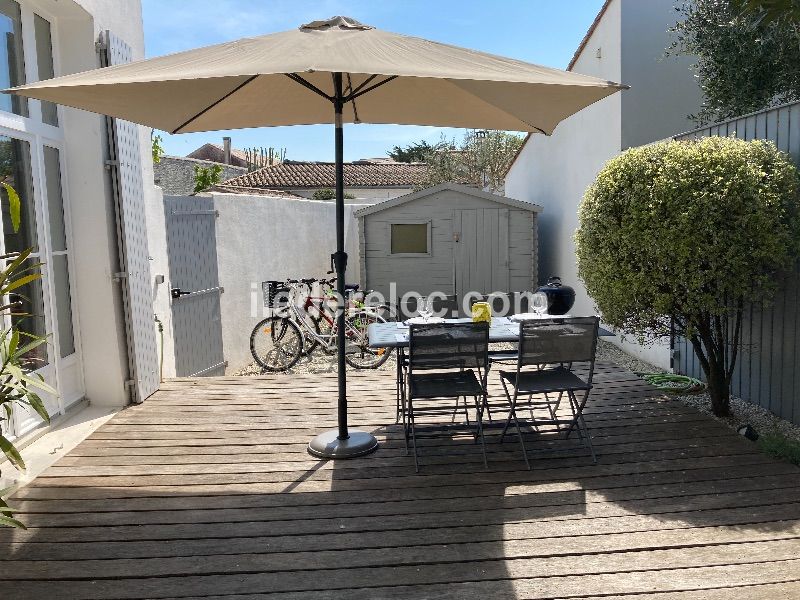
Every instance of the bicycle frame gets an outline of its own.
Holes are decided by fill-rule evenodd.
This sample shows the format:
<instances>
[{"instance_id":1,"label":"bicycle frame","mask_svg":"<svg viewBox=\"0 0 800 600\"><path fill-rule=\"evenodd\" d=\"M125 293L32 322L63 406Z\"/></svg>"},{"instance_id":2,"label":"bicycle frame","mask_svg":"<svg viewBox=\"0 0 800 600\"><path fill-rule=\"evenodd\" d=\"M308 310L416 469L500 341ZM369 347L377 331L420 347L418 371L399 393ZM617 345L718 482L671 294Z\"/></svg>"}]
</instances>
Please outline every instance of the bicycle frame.
<instances>
[{"instance_id":1,"label":"bicycle frame","mask_svg":"<svg viewBox=\"0 0 800 600\"><path fill-rule=\"evenodd\" d=\"M287 306L282 308L281 312L288 311L290 315L282 314L298 325L304 335L303 341L305 345L305 335L309 336L327 349L331 350L335 347L338 327L333 309L329 308L325 302L329 298L323 297L312 297L309 293L301 304L297 302L298 293L302 292L299 286L308 284L289 284L291 292ZM309 321L313 321L313 316L309 309L315 308L320 318L325 320L331 327L329 335L323 335L316 332ZM345 327L345 334L351 339L359 335L359 331L346 322ZM348 311L353 310L352 306L348 307Z\"/></svg>"}]
</instances>

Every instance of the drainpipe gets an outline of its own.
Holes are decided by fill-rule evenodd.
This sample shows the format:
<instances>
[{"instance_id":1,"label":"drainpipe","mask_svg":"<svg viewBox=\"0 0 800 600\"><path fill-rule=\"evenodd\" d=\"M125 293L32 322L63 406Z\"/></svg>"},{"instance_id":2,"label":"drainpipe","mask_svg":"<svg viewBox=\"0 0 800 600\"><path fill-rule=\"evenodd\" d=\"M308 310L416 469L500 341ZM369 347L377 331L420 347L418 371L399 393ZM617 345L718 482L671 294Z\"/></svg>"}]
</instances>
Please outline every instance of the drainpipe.
<instances>
[{"instance_id":1,"label":"drainpipe","mask_svg":"<svg viewBox=\"0 0 800 600\"><path fill-rule=\"evenodd\" d=\"M230 166L231 162L231 137L223 137L224 163Z\"/></svg>"}]
</instances>

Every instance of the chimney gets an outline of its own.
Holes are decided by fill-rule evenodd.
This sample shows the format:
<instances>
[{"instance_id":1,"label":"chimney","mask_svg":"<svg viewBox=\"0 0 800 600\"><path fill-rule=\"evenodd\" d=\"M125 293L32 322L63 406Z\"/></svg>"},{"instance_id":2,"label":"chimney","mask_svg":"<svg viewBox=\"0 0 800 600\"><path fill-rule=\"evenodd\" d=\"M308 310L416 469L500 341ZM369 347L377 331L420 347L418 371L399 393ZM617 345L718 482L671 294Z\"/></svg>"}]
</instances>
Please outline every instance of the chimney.
<instances>
[{"instance_id":1,"label":"chimney","mask_svg":"<svg viewBox=\"0 0 800 600\"><path fill-rule=\"evenodd\" d=\"M223 143L224 157L223 159L224 163L230 165L231 163L231 137L223 137Z\"/></svg>"}]
</instances>

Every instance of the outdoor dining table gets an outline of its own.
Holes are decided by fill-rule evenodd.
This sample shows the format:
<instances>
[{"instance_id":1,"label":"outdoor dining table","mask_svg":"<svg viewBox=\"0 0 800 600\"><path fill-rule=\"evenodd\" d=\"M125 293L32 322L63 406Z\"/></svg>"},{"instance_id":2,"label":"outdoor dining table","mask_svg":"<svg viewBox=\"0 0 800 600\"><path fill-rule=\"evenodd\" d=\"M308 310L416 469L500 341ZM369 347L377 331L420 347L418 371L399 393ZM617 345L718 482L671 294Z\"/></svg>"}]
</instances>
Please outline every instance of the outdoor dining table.
<instances>
[{"instance_id":1,"label":"outdoor dining table","mask_svg":"<svg viewBox=\"0 0 800 600\"><path fill-rule=\"evenodd\" d=\"M368 329L369 348L407 348L409 344L410 328L403 322L372 323ZM515 342L519 340L520 324L508 317L492 317L489 330L489 343ZM600 337L614 336L612 332L601 327L598 332ZM460 319L445 319L444 322L471 322L471 318L462 318ZM542 315L547 319L560 317L552 315Z\"/></svg>"}]
</instances>

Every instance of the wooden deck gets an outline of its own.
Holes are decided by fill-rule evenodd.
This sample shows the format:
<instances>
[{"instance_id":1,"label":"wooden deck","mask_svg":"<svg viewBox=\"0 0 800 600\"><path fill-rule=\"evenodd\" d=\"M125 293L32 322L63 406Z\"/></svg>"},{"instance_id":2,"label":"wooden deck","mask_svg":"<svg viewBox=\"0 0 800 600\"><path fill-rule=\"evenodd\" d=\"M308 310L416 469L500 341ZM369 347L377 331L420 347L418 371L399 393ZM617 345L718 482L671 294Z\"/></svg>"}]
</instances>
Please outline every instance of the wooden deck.
<instances>
[{"instance_id":1,"label":"wooden deck","mask_svg":"<svg viewBox=\"0 0 800 600\"><path fill-rule=\"evenodd\" d=\"M466 435L429 441L422 450L422 472L417 476L394 423L393 379L388 373L357 373L350 378L352 424L374 431L383 444L377 454L345 462L318 462L304 448L312 434L335 426L335 375L173 380L143 405L123 411L12 499L29 531L0 530L0 596L22 599L125 598L247 598L372 600L386 598L483 599L644 597L662 599L800 598L800 469L758 453L754 445L687 407L665 398L631 374L604 363L586 415L600 459L595 467L585 455L559 453L533 458L534 471L524 470L517 441L489 442L490 470L484 470L478 448ZM546 448L565 443L530 435L531 447Z\"/></svg>"}]
</instances>

